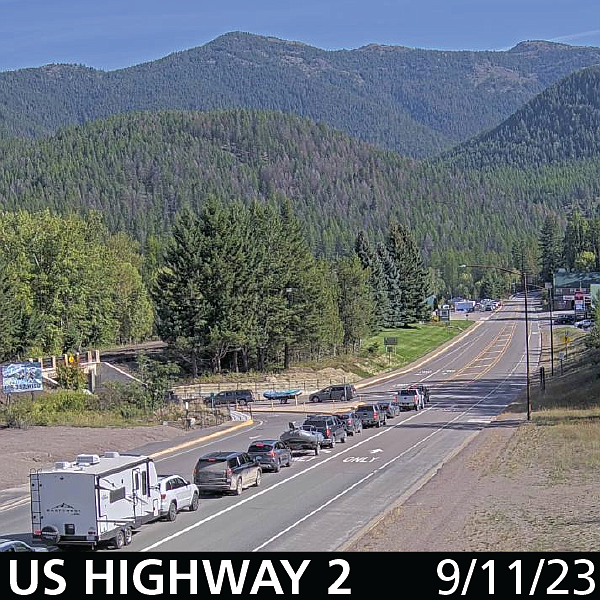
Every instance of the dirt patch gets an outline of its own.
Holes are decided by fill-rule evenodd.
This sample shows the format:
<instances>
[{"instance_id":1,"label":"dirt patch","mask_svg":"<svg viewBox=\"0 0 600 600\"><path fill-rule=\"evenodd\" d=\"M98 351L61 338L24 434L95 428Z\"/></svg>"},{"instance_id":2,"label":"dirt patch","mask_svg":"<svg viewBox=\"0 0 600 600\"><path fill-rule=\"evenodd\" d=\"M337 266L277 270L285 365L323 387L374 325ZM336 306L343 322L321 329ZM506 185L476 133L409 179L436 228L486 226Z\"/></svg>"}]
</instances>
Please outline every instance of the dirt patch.
<instances>
[{"instance_id":1,"label":"dirt patch","mask_svg":"<svg viewBox=\"0 0 600 600\"><path fill-rule=\"evenodd\" d=\"M524 422L522 414L505 413L482 432L469 446L450 461L422 488L403 505L390 513L350 547L351 551L600 551L600 504L597 498L600 473L592 469L562 469L557 477L556 432L539 425Z\"/></svg>"},{"instance_id":2,"label":"dirt patch","mask_svg":"<svg viewBox=\"0 0 600 600\"><path fill-rule=\"evenodd\" d=\"M79 453L102 453L108 450L125 452L149 443L174 440L186 433L182 429L170 426L139 427L131 428L81 428L56 426L58 427L34 427L27 429L0 429L0 490L26 485L30 470L52 465L57 460L74 460Z\"/></svg>"}]
</instances>

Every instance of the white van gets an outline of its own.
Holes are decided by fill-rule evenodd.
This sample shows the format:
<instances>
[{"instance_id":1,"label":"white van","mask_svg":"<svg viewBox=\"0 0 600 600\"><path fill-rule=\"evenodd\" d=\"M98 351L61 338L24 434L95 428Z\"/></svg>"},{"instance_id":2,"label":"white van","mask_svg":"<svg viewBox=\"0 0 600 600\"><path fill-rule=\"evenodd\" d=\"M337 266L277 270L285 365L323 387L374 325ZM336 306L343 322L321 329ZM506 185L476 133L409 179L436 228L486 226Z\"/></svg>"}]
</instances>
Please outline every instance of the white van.
<instances>
[{"instance_id":1,"label":"white van","mask_svg":"<svg viewBox=\"0 0 600 600\"><path fill-rule=\"evenodd\" d=\"M56 462L53 469L43 469L32 472L30 476L31 511L33 536L54 545L63 546L81 545L94 549L101 544L111 544L117 548L130 544L133 530L143 524L160 518L161 497L155 465L152 459L144 456L122 455L116 452L107 452L101 457L94 454L80 454L74 462Z\"/></svg>"}]
</instances>

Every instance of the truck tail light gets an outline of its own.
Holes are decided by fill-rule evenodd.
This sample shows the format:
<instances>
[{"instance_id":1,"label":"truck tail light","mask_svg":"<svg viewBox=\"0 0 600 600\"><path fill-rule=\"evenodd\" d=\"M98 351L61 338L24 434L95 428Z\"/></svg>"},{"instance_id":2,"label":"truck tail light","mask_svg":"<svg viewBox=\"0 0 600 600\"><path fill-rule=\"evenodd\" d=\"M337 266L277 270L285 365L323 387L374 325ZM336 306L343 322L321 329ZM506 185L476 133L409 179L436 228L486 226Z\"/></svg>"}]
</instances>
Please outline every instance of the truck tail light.
<instances>
[{"instance_id":1,"label":"truck tail light","mask_svg":"<svg viewBox=\"0 0 600 600\"><path fill-rule=\"evenodd\" d=\"M268 456L273 457L277 456L276 455L275 451L272 451L268 453Z\"/></svg>"},{"instance_id":2,"label":"truck tail light","mask_svg":"<svg viewBox=\"0 0 600 600\"><path fill-rule=\"evenodd\" d=\"M326 435L325 437L329 438L331 434L331 431L328 427L326 430Z\"/></svg>"},{"instance_id":3,"label":"truck tail light","mask_svg":"<svg viewBox=\"0 0 600 600\"><path fill-rule=\"evenodd\" d=\"M228 477L229 479L232 475L232 472L231 468L228 468L226 472L227 479Z\"/></svg>"},{"instance_id":4,"label":"truck tail light","mask_svg":"<svg viewBox=\"0 0 600 600\"><path fill-rule=\"evenodd\" d=\"M161 500L165 500L166 498L166 494L162 493L164 494L161 494Z\"/></svg>"}]
</instances>

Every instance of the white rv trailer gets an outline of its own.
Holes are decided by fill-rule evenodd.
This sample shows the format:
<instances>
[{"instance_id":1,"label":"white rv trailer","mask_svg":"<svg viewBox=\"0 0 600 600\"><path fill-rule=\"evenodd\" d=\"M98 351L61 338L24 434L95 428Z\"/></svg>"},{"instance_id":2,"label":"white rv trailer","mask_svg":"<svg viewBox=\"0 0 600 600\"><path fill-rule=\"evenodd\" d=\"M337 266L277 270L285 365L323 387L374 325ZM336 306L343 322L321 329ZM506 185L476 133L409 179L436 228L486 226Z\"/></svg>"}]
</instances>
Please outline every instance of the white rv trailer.
<instances>
[{"instance_id":1,"label":"white rv trailer","mask_svg":"<svg viewBox=\"0 0 600 600\"><path fill-rule=\"evenodd\" d=\"M118 548L131 543L133 529L160 517L160 493L155 465L152 459L144 456L122 455L116 452L106 452L102 457L92 454L80 454L74 462L57 462L52 469L42 469L30 473L30 483L32 528L34 537L59 546L81 545L95 548L100 544L109 543Z\"/></svg>"}]
</instances>

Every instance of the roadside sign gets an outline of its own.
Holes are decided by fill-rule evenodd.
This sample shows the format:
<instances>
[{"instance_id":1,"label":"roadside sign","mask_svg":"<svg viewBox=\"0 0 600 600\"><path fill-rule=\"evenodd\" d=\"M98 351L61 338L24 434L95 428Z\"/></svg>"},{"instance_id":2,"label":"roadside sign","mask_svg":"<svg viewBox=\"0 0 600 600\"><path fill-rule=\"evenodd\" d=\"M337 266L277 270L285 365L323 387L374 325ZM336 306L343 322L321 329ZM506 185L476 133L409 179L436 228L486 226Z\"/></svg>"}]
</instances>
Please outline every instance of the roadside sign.
<instances>
[{"instance_id":1,"label":"roadside sign","mask_svg":"<svg viewBox=\"0 0 600 600\"><path fill-rule=\"evenodd\" d=\"M440 321L450 321L450 309L448 308L441 308L443 309L438 309L438 313Z\"/></svg>"},{"instance_id":2,"label":"roadside sign","mask_svg":"<svg viewBox=\"0 0 600 600\"><path fill-rule=\"evenodd\" d=\"M565 360L565 357L566 355L564 351L560 351L559 354L559 360L561 361Z\"/></svg>"},{"instance_id":3,"label":"roadside sign","mask_svg":"<svg viewBox=\"0 0 600 600\"><path fill-rule=\"evenodd\" d=\"M393 346L398 345L398 338L396 337L384 337L384 345L387 346Z\"/></svg>"},{"instance_id":4,"label":"roadside sign","mask_svg":"<svg viewBox=\"0 0 600 600\"><path fill-rule=\"evenodd\" d=\"M545 282L544 286L546 290L547 289L551 289L553 287L551 282Z\"/></svg>"},{"instance_id":5,"label":"roadside sign","mask_svg":"<svg viewBox=\"0 0 600 600\"><path fill-rule=\"evenodd\" d=\"M565 332L564 338L564 342L565 344L569 344L571 342L571 338Z\"/></svg>"},{"instance_id":6,"label":"roadside sign","mask_svg":"<svg viewBox=\"0 0 600 600\"><path fill-rule=\"evenodd\" d=\"M37 362L27 362L25 363L14 363L2 366L2 388L4 394L20 393L25 392L43 391L42 368L41 363Z\"/></svg>"}]
</instances>

